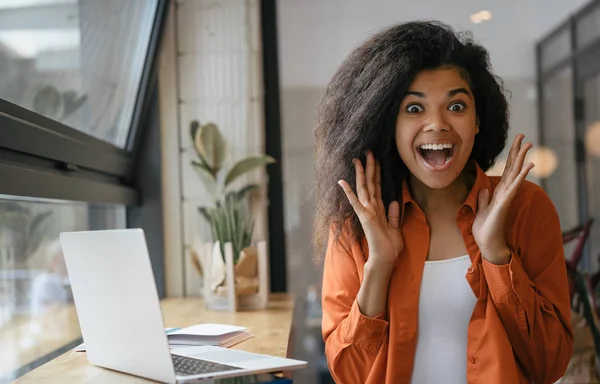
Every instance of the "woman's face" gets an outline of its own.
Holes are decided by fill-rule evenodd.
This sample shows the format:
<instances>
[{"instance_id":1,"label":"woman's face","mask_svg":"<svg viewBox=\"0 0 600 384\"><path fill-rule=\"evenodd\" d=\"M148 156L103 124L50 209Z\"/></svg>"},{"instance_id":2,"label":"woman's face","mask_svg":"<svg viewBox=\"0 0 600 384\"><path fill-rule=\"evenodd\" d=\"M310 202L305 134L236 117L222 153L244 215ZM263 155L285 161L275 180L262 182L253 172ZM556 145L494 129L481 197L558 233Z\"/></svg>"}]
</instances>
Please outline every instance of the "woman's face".
<instances>
[{"instance_id":1,"label":"woman's face","mask_svg":"<svg viewBox=\"0 0 600 384\"><path fill-rule=\"evenodd\" d=\"M439 189L449 186L462 171L471 154L475 137L479 130L473 94L468 83L456 68L443 68L445 69L426 70L419 72L410 86L406 95L400 106L396 124L396 145L401 158L414 177L430 188Z\"/></svg>"}]
</instances>

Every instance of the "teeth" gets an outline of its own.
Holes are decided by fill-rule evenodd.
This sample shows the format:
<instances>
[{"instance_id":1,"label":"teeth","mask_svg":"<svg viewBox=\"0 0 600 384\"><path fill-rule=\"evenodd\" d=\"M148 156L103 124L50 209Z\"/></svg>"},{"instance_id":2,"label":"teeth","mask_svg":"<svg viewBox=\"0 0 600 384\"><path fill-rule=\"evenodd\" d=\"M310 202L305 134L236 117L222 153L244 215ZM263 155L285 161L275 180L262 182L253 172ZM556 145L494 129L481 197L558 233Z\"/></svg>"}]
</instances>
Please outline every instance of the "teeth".
<instances>
[{"instance_id":1,"label":"teeth","mask_svg":"<svg viewBox=\"0 0 600 384\"><path fill-rule=\"evenodd\" d=\"M449 149L453 147L453 144L445 143L441 144L427 144L421 145L421 147L420 148L424 150L436 150Z\"/></svg>"}]
</instances>

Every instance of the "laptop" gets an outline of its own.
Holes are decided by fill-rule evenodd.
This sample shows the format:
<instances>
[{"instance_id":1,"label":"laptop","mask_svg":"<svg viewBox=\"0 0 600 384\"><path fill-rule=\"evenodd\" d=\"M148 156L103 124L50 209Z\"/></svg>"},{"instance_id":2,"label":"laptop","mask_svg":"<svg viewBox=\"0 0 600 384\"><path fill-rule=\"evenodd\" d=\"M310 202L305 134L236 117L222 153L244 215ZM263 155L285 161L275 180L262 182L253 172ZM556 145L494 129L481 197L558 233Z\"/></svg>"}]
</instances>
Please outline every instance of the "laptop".
<instances>
[{"instance_id":1,"label":"laptop","mask_svg":"<svg viewBox=\"0 0 600 384\"><path fill-rule=\"evenodd\" d=\"M90 364L157 381L169 383L192 380L231 377L304 368L307 362L211 346L187 347L170 351L144 234L142 229L66 232L60 234L60 240L71 285L76 309Z\"/></svg>"}]
</instances>

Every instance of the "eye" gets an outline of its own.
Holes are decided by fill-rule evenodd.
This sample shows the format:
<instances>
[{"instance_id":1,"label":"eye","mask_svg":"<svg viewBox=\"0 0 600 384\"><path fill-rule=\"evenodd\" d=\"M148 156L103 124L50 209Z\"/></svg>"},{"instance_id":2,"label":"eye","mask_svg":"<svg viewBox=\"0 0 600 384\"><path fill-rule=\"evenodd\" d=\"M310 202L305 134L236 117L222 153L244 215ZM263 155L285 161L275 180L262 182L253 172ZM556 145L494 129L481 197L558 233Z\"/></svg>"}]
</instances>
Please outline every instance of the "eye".
<instances>
[{"instance_id":1,"label":"eye","mask_svg":"<svg viewBox=\"0 0 600 384\"><path fill-rule=\"evenodd\" d=\"M406 107L406 111L410 114L415 114L423 111L424 110L423 107L417 104L411 104Z\"/></svg>"},{"instance_id":2,"label":"eye","mask_svg":"<svg viewBox=\"0 0 600 384\"><path fill-rule=\"evenodd\" d=\"M460 102L456 102L456 103L451 104L448 109L453 112L459 112L463 111L466 107L464 103Z\"/></svg>"}]
</instances>

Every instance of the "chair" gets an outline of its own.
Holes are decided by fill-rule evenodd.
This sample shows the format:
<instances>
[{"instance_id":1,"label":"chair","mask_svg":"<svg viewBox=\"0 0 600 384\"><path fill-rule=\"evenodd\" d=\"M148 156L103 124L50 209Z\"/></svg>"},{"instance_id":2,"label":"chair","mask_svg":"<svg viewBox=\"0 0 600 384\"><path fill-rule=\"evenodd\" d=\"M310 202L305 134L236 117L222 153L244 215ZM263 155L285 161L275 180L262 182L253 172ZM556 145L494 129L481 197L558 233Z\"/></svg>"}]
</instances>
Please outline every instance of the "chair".
<instances>
[{"instance_id":1,"label":"chair","mask_svg":"<svg viewBox=\"0 0 600 384\"><path fill-rule=\"evenodd\" d=\"M573 241L578 240L574 250L571 254L570 258L565 258L566 266L569 277L569 289L571 305L575 305L574 301L575 291L575 284L573 280L573 275L577 273L577 269L582 257L585 244L589 236L591 227L595 219L591 218L586 222L584 224L562 233L563 245L567 244ZM588 283L591 285L592 294L595 301L595 296L594 291L596 284L593 284L593 281L600 282L600 272L597 272ZM599 308L595 308L597 313Z\"/></svg>"}]
</instances>

